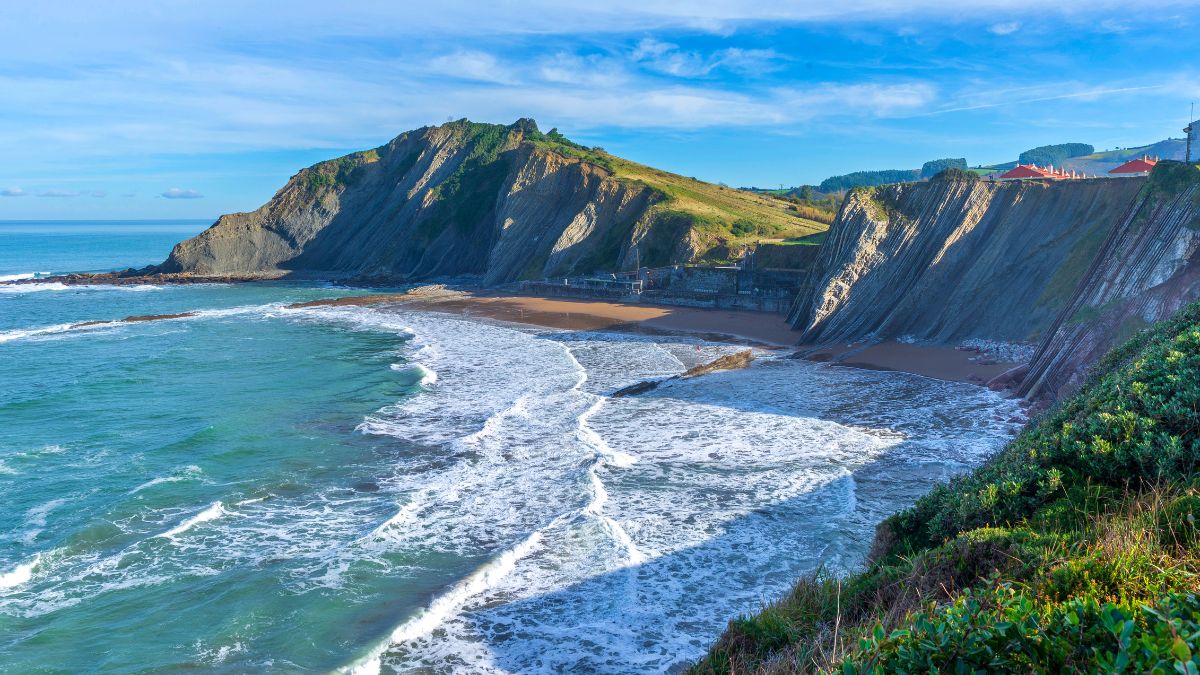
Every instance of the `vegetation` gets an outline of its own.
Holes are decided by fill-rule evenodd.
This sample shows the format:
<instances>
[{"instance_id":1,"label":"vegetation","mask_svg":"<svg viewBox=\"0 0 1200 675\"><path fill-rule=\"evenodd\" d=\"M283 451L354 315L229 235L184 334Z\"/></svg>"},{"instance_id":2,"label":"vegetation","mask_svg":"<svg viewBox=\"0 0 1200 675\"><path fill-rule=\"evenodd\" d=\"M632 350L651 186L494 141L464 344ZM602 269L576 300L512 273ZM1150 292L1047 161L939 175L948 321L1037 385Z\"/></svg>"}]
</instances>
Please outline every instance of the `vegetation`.
<instances>
[{"instance_id":1,"label":"vegetation","mask_svg":"<svg viewBox=\"0 0 1200 675\"><path fill-rule=\"evenodd\" d=\"M365 166L379 161L378 149L373 149L347 155L337 159L325 161L317 164L304 170L304 185L309 192L314 192L326 188L350 185L360 179L363 174Z\"/></svg>"},{"instance_id":2,"label":"vegetation","mask_svg":"<svg viewBox=\"0 0 1200 675\"><path fill-rule=\"evenodd\" d=\"M967 171L967 163L965 158L946 158L925 162L921 169L920 174L920 178L930 178L946 170L951 169Z\"/></svg>"},{"instance_id":3,"label":"vegetation","mask_svg":"<svg viewBox=\"0 0 1200 675\"><path fill-rule=\"evenodd\" d=\"M787 596L754 616L736 620L695 672L840 672L844 673L925 672L1200 672L1200 520L1200 303L1182 309L1175 317L1137 335L1102 359L1079 394L1049 413L978 470L939 487L880 526L867 570L841 579L822 574L801 580Z\"/></svg>"},{"instance_id":4,"label":"vegetation","mask_svg":"<svg viewBox=\"0 0 1200 675\"><path fill-rule=\"evenodd\" d=\"M1053 165L1061 165L1065 159L1089 155L1095 152L1094 146L1084 143L1065 143L1061 144L1042 146L1022 152L1019 156L1019 164L1036 164L1040 166Z\"/></svg>"},{"instance_id":5,"label":"vegetation","mask_svg":"<svg viewBox=\"0 0 1200 675\"><path fill-rule=\"evenodd\" d=\"M835 176L825 179L817 188L822 192L841 192L860 187L870 187L894 183L915 181L921 177L921 170L895 170L861 171L839 176Z\"/></svg>"}]
</instances>

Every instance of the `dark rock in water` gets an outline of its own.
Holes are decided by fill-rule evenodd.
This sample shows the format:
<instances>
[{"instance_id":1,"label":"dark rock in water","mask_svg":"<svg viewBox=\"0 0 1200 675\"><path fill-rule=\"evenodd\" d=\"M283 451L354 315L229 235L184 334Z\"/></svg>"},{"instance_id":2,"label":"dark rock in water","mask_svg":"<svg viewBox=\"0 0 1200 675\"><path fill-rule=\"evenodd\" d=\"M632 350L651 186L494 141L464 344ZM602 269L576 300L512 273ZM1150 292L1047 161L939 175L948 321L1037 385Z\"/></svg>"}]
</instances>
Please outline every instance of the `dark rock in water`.
<instances>
[{"instance_id":1,"label":"dark rock in water","mask_svg":"<svg viewBox=\"0 0 1200 675\"><path fill-rule=\"evenodd\" d=\"M1012 388L1018 386L1029 371L1029 364L1022 364L996 376L987 382L986 386L990 389L997 391Z\"/></svg>"},{"instance_id":2,"label":"dark rock in water","mask_svg":"<svg viewBox=\"0 0 1200 675\"><path fill-rule=\"evenodd\" d=\"M376 492L380 490L380 487L377 483L368 481L354 483L351 488L358 492Z\"/></svg>"},{"instance_id":3,"label":"dark rock in water","mask_svg":"<svg viewBox=\"0 0 1200 675\"><path fill-rule=\"evenodd\" d=\"M128 316L120 320L93 320L72 324L70 328L79 328L100 325L123 323L134 323L184 318L196 316L196 312L182 312L184 313L149 315L138 315Z\"/></svg>"},{"instance_id":4,"label":"dark rock in water","mask_svg":"<svg viewBox=\"0 0 1200 675\"><path fill-rule=\"evenodd\" d=\"M732 370L748 367L754 358L753 351L748 349L734 354L724 355L706 364L694 367L688 370L679 377L684 378L690 378L722 370Z\"/></svg>"},{"instance_id":5,"label":"dark rock in water","mask_svg":"<svg viewBox=\"0 0 1200 675\"><path fill-rule=\"evenodd\" d=\"M641 394L656 389L660 383L659 381L643 381L632 385L628 386L613 393L612 397L617 398Z\"/></svg>"},{"instance_id":6,"label":"dark rock in water","mask_svg":"<svg viewBox=\"0 0 1200 675\"><path fill-rule=\"evenodd\" d=\"M734 354L724 355L708 363L694 367L683 373L660 381L643 381L619 390L613 393L612 397L616 398L642 394L654 390L662 383L680 379L688 379L723 370L730 370L748 367L755 357L752 350L747 349Z\"/></svg>"}]
</instances>

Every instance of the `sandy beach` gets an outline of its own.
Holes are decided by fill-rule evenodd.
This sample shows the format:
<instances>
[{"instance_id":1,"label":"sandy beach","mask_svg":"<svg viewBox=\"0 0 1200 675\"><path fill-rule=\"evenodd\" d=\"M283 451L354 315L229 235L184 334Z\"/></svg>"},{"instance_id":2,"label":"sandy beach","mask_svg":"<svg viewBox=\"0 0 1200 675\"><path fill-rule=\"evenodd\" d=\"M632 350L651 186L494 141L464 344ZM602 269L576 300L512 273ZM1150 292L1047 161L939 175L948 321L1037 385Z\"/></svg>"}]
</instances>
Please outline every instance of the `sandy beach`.
<instances>
[{"instance_id":1,"label":"sandy beach","mask_svg":"<svg viewBox=\"0 0 1200 675\"><path fill-rule=\"evenodd\" d=\"M839 345L817 348L797 344L798 335L780 314L543 297L475 294L439 289L428 291L416 289L413 293L357 296L317 301L305 305L382 305L400 303L410 307L569 330L614 330L650 333L680 333L721 341L731 341L765 348L797 350L806 359L857 368L906 372L939 379L982 384L1020 364L988 360L978 353L947 346L932 346L887 342L870 345Z\"/></svg>"}]
</instances>

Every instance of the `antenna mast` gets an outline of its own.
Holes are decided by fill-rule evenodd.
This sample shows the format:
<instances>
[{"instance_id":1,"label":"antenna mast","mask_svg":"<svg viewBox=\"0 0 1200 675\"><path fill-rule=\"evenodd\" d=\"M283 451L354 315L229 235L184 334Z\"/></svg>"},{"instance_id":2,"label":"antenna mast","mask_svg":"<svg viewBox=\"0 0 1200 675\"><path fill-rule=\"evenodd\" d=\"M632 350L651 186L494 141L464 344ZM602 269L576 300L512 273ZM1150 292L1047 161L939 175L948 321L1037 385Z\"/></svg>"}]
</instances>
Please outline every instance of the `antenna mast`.
<instances>
[{"instance_id":1,"label":"antenna mast","mask_svg":"<svg viewBox=\"0 0 1200 675\"><path fill-rule=\"evenodd\" d=\"M1188 124L1183 130L1186 134L1185 155L1185 162L1190 163L1191 161L1191 147L1194 121L1194 101L1191 105L1191 110L1189 115Z\"/></svg>"}]
</instances>

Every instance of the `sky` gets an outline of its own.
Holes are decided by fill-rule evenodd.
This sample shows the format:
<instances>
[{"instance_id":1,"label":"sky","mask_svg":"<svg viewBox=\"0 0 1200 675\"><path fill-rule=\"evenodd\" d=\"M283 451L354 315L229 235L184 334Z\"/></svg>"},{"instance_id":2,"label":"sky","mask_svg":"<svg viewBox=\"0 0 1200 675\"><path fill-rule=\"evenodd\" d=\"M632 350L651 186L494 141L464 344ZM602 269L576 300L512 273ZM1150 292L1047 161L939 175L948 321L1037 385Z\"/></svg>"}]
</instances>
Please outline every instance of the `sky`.
<instances>
[{"instance_id":1,"label":"sky","mask_svg":"<svg viewBox=\"0 0 1200 675\"><path fill-rule=\"evenodd\" d=\"M410 129L461 118L502 124L532 116L544 131L555 127L570 138L652 166L733 186L801 185L855 170L918 167L930 158L965 157L971 165L1011 161L1024 149L1051 143L1088 142L1100 149L1138 146L1181 135L1191 101L1200 101L1200 1L1146 0L1015 3L1008 0L791 2L612 0L600 3L424 1L420 2L189 0L8 1L0 11L0 219L121 219L214 218L223 213L256 209L301 168L347 152L377 146Z\"/></svg>"}]
</instances>

